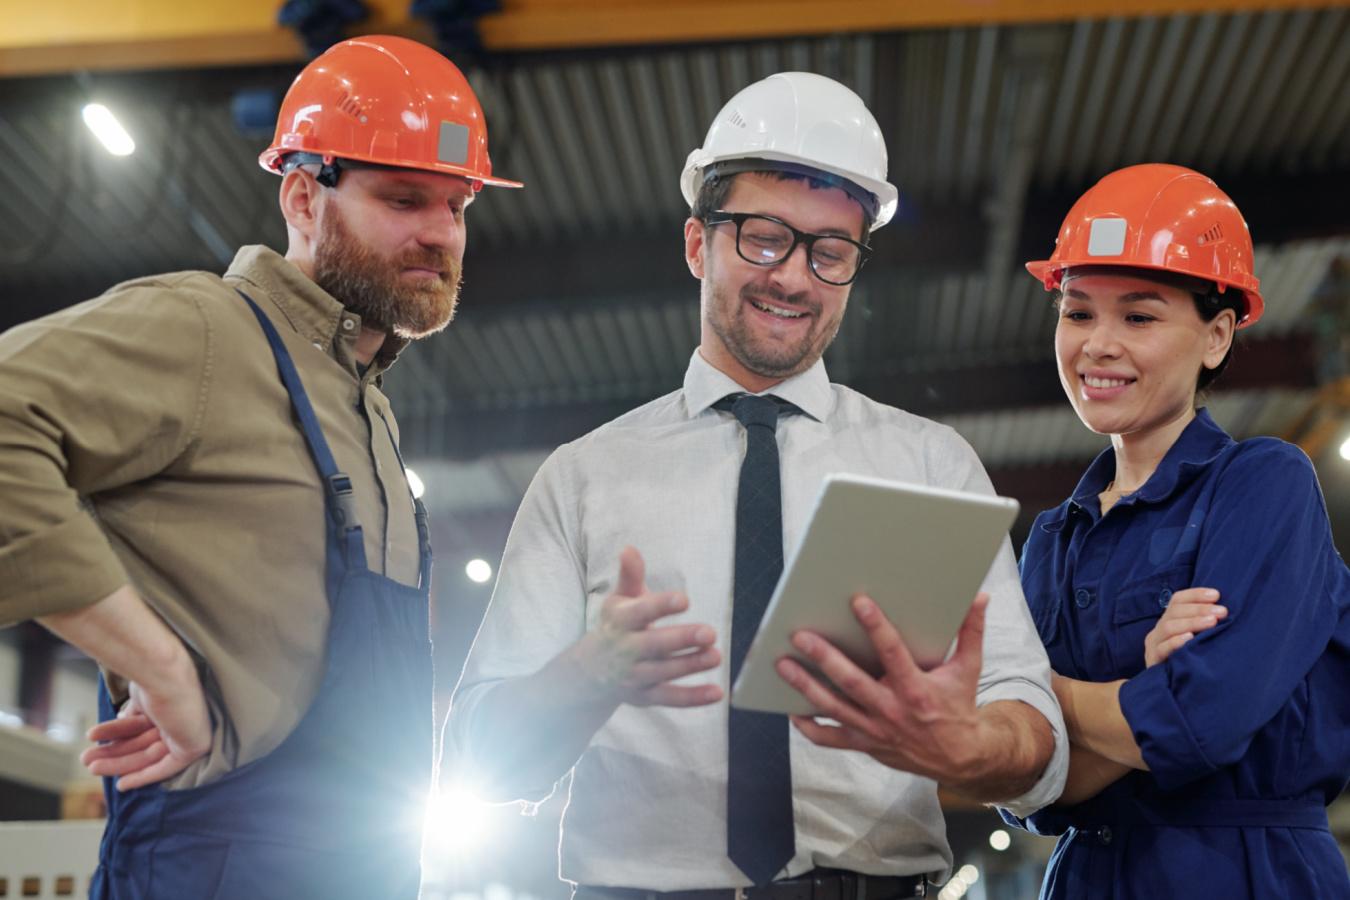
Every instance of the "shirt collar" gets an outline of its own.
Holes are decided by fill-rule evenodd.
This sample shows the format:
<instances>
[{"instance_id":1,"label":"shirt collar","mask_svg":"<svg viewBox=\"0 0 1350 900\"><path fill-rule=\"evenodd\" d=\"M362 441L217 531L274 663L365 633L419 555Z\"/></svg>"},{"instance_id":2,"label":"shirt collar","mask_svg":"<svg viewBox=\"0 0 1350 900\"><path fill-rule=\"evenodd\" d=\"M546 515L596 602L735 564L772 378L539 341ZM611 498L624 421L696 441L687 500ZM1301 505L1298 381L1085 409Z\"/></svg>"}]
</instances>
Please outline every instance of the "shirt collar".
<instances>
[{"instance_id":1,"label":"shirt collar","mask_svg":"<svg viewBox=\"0 0 1350 900\"><path fill-rule=\"evenodd\" d=\"M1157 468L1141 489L1117 502L1128 506L1136 502L1160 503L1193 480L1196 474L1235 443L1230 436L1217 425L1205 408L1201 408L1167 452ZM1108 448L1095 459L1078 484L1071 498L1071 503L1091 512L1100 509L1099 495L1115 476L1115 456L1113 448ZM1067 503L1055 517L1044 525L1049 530L1058 530L1067 515Z\"/></svg>"},{"instance_id":2,"label":"shirt collar","mask_svg":"<svg viewBox=\"0 0 1350 900\"><path fill-rule=\"evenodd\" d=\"M355 370L354 345L360 330L360 319L280 254L265 245L250 245L239 249L224 277L245 280L252 288L265 294L280 310L297 334L323 348L333 348L339 361ZM369 375L378 376L388 369L409 341L389 335L371 364ZM344 319L352 320L356 326L345 330L340 325Z\"/></svg>"},{"instance_id":3,"label":"shirt collar","mask_svg":"<svg viewBox=\"0 0 1350 900\"><path fill-rule=\"evenodd\" d=\"M824 421L832 411L834 398L823 361L818 359L810 368L767 389L762 394L775 396L791 402L805 414L818 421ZM715 368L695 349L685 376L683 394L688 413L691 418L699 415L728 394L749 393L729 376Z\"/></svg>"}]
</instances>

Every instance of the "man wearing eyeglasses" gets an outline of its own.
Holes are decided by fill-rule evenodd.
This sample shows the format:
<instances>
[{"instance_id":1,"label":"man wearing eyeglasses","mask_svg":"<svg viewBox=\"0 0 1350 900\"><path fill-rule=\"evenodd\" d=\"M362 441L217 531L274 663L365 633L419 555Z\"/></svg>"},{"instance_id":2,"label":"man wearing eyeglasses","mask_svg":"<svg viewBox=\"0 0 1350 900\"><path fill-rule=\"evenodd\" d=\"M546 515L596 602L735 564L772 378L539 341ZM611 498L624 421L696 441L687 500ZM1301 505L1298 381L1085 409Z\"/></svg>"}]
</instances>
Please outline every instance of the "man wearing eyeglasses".
<instances>
[{"instance_id":1,"label":"man wearing eyeglasses","mask_svg":"<svg viewBox=\"0 0 1350 900\"><path fill-rule=\"evenodd\" d=\"M857 95L822 76L787 72L750 86L727 103L684 171L682 187L692 209L684 231L687 264L701 283L701 339L681 388L560 449L542 466L517 515L491 604L453 702L448 734L467 784L487 798L540 800L570 771L572 780L560 847L560 874L577 885L576 900L715 900L923 896L928 878L941 882L952 869L936 785L1017 810L1038 809L1058 796L1066 767L1066 742L1046 660L1022 599L1010 548L1006 544L946 664L924 673L909 660L894 629L868 601L854 608L888 665L882 679L861 672L817 636L798 634L798 648L847 692L831 695L801 667L782 661L779 671L834 722L731 710L725 700L763 606L825 474L841 471L990 493L992 488L974 453L951 429L882 405L829 381L820 358L837 332L872 229L885 224L897 207L879 128Z\"/></svg>"}]
</instances>

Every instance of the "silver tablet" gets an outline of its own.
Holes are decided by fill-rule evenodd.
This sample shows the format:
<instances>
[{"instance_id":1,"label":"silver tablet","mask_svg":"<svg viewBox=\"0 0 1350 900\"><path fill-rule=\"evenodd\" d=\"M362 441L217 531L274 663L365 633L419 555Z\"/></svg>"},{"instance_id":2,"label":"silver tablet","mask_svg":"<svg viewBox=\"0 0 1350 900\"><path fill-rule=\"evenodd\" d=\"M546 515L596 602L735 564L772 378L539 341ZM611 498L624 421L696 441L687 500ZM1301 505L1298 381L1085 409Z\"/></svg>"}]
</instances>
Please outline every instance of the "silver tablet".
<instances>
[{"instance_id":1,"label":"silver tablet","mask_svg":"<svg viewBox=\"0 0 1350 900\"><path fill-rule=\"evenodd\" d=\"M850 598L861 592L871 597L897 627L918 664L928 669L942 662L1017 513L1019 504L1013 499L837 473L826 478L798 544L788 560L732 691L731 701L737 708L806 715L815 711L805 698L776 674L775 662L787 654L810 666L790 645L790 634L802 627L821 634L867 671L880 675L880 663L867 635L852 613Z\"/></svg>"}]
</instances>

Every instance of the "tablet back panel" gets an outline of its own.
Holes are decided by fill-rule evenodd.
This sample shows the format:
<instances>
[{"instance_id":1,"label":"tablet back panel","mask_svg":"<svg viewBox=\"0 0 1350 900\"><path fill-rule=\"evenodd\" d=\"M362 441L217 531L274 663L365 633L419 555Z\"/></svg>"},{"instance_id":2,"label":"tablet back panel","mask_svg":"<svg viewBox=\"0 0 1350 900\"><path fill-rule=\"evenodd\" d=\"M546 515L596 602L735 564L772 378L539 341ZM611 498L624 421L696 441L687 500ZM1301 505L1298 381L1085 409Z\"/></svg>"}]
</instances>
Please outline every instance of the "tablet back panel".
<instances>
[{"instance_id":1,"label":"tablet back panel","mask_svg":"<svg viewBox=\"0 0 1350 900\"><path fill-rule=\"evenodd\" d=\"M857 593L868 593L900 631L919 665L928 669L942 662L1019 508L1016 500L837 473L826 478L802 536L787 563L734 687L731 702L739 708L798 714L812 714L812 706L774 672L775 661L786 654L806 663L790 646L790 635L801 627L821 634L869 672L879 675L880 667L868 636L851 611L850 598Z\"/></svg>"}]
</instances>

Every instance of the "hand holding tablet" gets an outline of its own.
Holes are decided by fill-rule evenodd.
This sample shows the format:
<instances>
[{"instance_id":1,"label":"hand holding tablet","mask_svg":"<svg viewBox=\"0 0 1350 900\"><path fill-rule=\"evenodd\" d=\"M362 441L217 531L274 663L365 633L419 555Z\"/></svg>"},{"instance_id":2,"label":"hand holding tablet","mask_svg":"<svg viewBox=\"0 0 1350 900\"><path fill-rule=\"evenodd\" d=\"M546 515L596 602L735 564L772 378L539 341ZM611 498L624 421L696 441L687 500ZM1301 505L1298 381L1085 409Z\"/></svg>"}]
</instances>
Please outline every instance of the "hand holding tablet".
<instances>
[{"instance_id":1,"label":"hand holding tablet","mask_svg":"<svg viewBox=\"0 0 1350 900\"><path fill-rule=\"evenodd\" d=\"M829 641L871 674L881 674L873 644L853 613L850 601L855 594L867 594L898 629L917 664L928 669L942 662L1019 508L1012 499L847 475L827 477L805 530L789 559L733 690L731 703L740 708L804 715L816 712L808 701L777 674L774 663L785 655L816 671L791 645L792 633L807 628Z\"/></svg>"}]
</instances>

